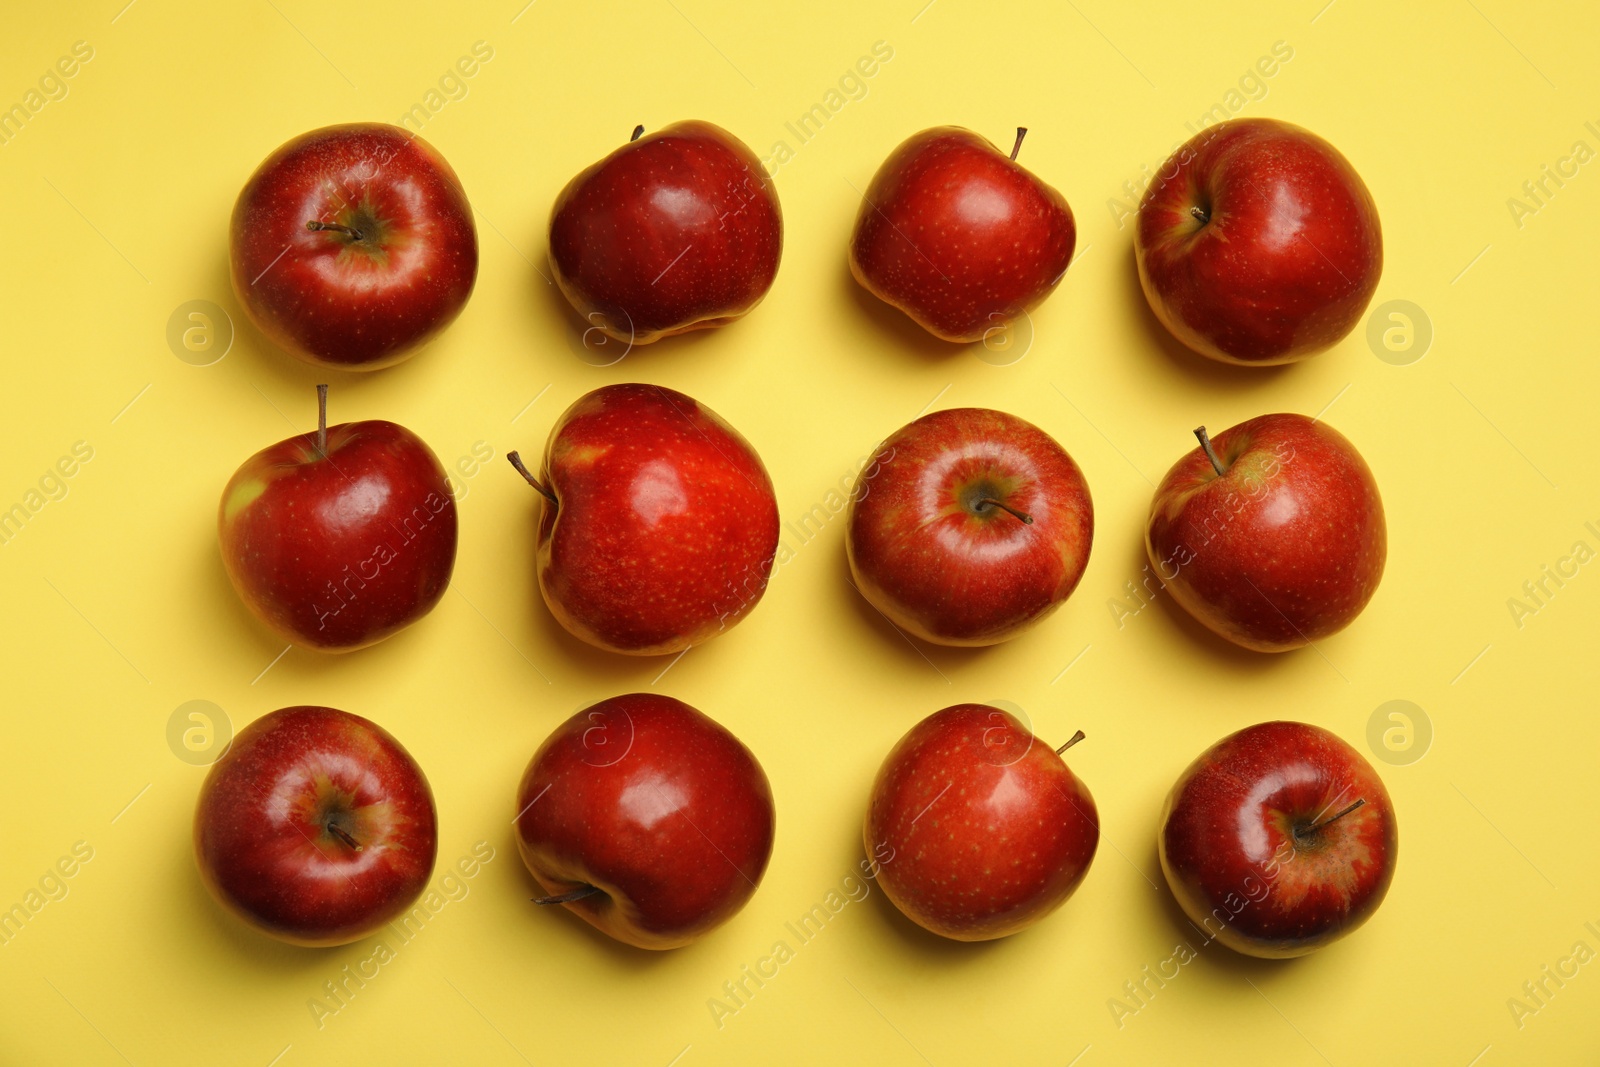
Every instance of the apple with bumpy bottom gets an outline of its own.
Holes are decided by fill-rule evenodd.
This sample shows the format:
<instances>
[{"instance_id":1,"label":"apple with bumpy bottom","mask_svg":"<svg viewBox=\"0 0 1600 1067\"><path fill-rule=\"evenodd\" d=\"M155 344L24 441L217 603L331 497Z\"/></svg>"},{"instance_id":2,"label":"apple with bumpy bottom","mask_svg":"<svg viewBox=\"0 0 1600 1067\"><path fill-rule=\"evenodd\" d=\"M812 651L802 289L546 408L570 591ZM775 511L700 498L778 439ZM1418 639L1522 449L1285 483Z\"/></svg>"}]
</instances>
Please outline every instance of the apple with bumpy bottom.
<instances>
[{"instance_id":1,"label":"apple with bumpy bottom","mask_svg":"<svg viewBox=\"0 0 1600 1067\"><path fill-rule=\"evenodd\" d=\"M889 753L876 778L863 828L864 846L876 863L879 886L902 913L929 931L962 942L1006 937L1036 923L1067 901L1086 875L1100 839L1097 809L1086 785L1066 766L1061 754L1084 737L1081 731L1054 751L1007 711L981 704L962 704L943 709L914 726Z\"/></svg>"},{"instance_id":2,"label":"apple with bumpy bottom","mask_svg":"<svg viewBox=\"0 0 1600 1067\"><path fill-rule=\"evenodd\" d=\"M515 828L521 858L547 895L536 903L563 907L615 939L647 950L685 946L737 914L755 892L770 859L775 826L773 799L766 775L752 753L730 731L689 705L661 695L637 693L607 699L574 714L545 740L529 763L518 789Z\"/></svg>"},{"instance_id":3,"label":"apple with bumpy bottom","mask_svg":"<svg viewBox=\"0 0 1600 1067\"><path fill-rule=\"evenodd\" d=\"M858 591L896 626L934 644L966 646L990 645L1013 637L1049 616L1076 588L1086 567L1093 536L1093 509L1087 484L1071 456L1043 430L1016 416L988 409L967 408L938 411L919 418L890 436L858 479L851 500L846 550Z\"/></svg>"},{"instance_id":4,"label":"apple with bumpy bottom","mask_svg":"<svg viewBox=\"0 0 1600 1067\"><path fill-rule=\"evenodd\" d=\"M263 934L300 946L332 946L356 941L380 929L411 906L426 888L437 853L437 821L431 787L413 758L388 732L367 719L329 707L297 706L272 711L240 731L224 755L213 764L201 788L192 827L197 862L205 886L223 908Z\"/></svg>"},{"instance_id":5,"label":"apple with bumpy bottom","mask_svg":"<svg viewBox=\"0 0 1600 1067\"><path fill-rule=\"evenodd\" d=\"M1166 800L1158 843L1159 860L1171 890L1187 916L1210 936L1237 952L1266 959L1301 956L1348 934L1368 920L1384 899L1393 878L1397 854L1397 827L1391 800L1371 764L1352 747L1325 729L1304 723L1277 721L1249 727L1221 740L1197 758L1178 779Z\"/></svg>"}]
</instances>

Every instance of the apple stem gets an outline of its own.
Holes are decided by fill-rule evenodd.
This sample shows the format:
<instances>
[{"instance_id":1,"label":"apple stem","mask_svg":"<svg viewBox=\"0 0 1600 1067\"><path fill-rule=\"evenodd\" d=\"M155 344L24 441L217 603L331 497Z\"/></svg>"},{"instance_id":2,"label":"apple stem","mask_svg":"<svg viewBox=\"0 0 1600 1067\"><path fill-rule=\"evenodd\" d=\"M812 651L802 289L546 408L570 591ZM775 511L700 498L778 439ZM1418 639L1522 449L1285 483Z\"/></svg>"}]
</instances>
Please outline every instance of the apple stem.
<instances>
[{"instance_id":1,"label":"apple stem","mask_svg":"<svg viewBox=\"0 0 1600 1067\"><path fill-rule=\"evenodd\" d=\"M1031 516L993 498L982 498L976 502L976 507L980 509L986 506L994 506L1000 508L1013 516L1023 523L1031 525L1034 521Z\"/></svg>"},{"instance_id":2,"label":"apple stem","mask_svg":"<svg viewBox=\"0 0 1600 1067\"><path fill-rule=\"evenodd\" d=\"M1017 159L1023 140L1028 131L1026 127L1018 127L1016 137L1013 148L1010 154L1010 158L1013 162Z\"/></svg>"},{"instance_id":3,"label":"apple stem","mask_svg":"<svg viewBox=\"0 0 1600 1067\"><path fill-rule=\"evenodd\" d=\"M317 388L318 400L318 424L316 440L316 450L319 458L326 458L327 430L327 404L328 384L318 384Z\"/></svg>"},{"instance_id":4,"label":"apple stem","mask_svg":"<svg viewBox=\"0 0 1600 1067\"><path fill-rule=\"evenodd\" d=\"M1086 736L1082 729L1076 731L1072 737L1062 745L1055 749L1056 754L1060 755L1079 742L1084 740Z\"/></svg>"},{"instance_id":5,"label":"apple stem","mask_svg":"<svg viewBox=\"0 0 1600 1067\"><path fill-rule=\"evenodd\" d=\"M1312 836L1337 820L1361 807L1366 803L1363 797L1358 799L1340 811L1308 828L1296 828L1293 835L1298 838Z\"/></svg>"},{"instance_id":6,"label":"apple stem","mask_svg":"<svg viewBox=\"0 0 1600 1067\"><path fill-rule=\"evenodd\" d=\"M1189 213L1203 225L1209 223L1209 213L1204 209L1198 206L1192 206Z\"/></svg>"},{"instance_id":7,"label":"apple stem","mask_svg":"<svg viewBox=\"0 0 1600 1067\"><path fill-rule=\"evenodd\" d=\"M1201 425L1193 431L1217 475L1221 476L1226 474L1228 469L1221 461L1215 452L1205 427Z\"/></svg>"},{"instance_id":8,"label":"apple stem","mask_svg":"<svg viewBox=\"0 0 1600 1067\"><path fill-rule=\"evenodd\" d=\"M311 220L306 223L306 229L313 232L326 231L333 231L344 235L355 241L360 241L364 239L364 234L359 230L337 223L328 223L317 220Z\"/></svg>"},{"instance_id":9,"label":"apple stem","mask_svg":"<svg viewBox=\"0 0 1600 1067\"><path fill-rule=\"evenodd\" d=\"M341 827L330 823L326 828L328 832L354 851L359 852L363 851L363 846L351 835Z\"/></svg>"},{"instance_id":10,"label":"apple stem","mask_svg":"<svg viewBox=\"0 0 1600 1067\"><path fill-rule=\"evenodd\" d=\"M533 902L541 906L571 903L603 892L595 885L584 885L578 888L562 894L538 898L533 898Z\"/></svg>"},{"instance_id":11,"label":"apple stem","mask_svg":"<svg viewBox=\"0 0 1600 1067\"><path fill-rule=\"evenodd\" d=\"M644 124L639 124L634 129L630 139L630 143L637 140L643 133L645 129Z\"/></svg>"},{"instance_id":12,"label":"apple stem","mask_svg":"<svg viewBox=\"0 0 1600 1067\"><path fill-rule=\"evenodd\" d=\"M523 476L526 481L552 504L558 504L557 498L550 490L530 472L521 459L519 453L514 450L507 454L507 459L516 470Z\"/></svg>"}]
</instances>

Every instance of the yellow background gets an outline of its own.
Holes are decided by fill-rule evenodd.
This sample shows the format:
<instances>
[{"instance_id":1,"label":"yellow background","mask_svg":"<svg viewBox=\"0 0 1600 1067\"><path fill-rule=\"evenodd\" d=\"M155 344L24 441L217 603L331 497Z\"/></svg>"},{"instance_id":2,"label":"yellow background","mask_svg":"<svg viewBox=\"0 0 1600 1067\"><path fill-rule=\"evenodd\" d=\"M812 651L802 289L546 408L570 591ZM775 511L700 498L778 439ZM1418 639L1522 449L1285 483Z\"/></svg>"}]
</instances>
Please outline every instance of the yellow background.
<instances>
[{"instance_id":1,"label":"yellow background","mask_svg":"<svg viewBox=\"0 0 1600 1067\"><path fill-rule=\"evenodd\" d=\"M94 856L0 951L0 1062L39 1063L886 1063L1583 1064L1599 1059L1600 963L1587 964L1519 1027L1506 1002L1599 928L1594 647L1600 566L1589 563L1518 627L1506 602L1580 540L1600 549L1593 348L1600 165L1589 163L1519 225L1506 201L1583 142L1600 149L1595 8L1489 0L1195 5L822 2L782 11L722 0L381 5L104 0L10 10L0 42L0 104L19 99L79 39L95 54L0 152L6 387L1 394L0 508L19 502L78 440L95 455L0 551L6 656L0 908L19 901L80 840ZM782 568L747 622L675 663L603 656L564 637L537 598L532 568L535 497L497 454L541 450L553 419L584 390L627 379L659 382L695 395L744 431L768 463L786 521L819 505L881 438L931 405L1004 407L1045 427L1079 459L1094 493L1099 529L1085 581L1063 610L1022 639L976 654L912 648L847 587L839 516ZM332 421L387 417L415 429L450 466L482 441L497 457L465 480L455 585L430 618L381 646L340 659L281 649L234 599L218 557L213 519L220 487L249 453L313 424L316 373L273 350L244 322L226 284L226 223L237 189L268 151L307 128L357 119L396 121L480 40L494 56L422 129L459 172L480 221L481 277L463 317L431 348L395 370L332 379ZM1288 118L1330 138L1366 178L1384 219L1386 264L1376 301L1411 300L1435 327L1431 351L1409 366L1379 360L1360 329L1331 352L1283 371L1231 371L1185 355L1160 335L1137 289L1128 228L1109 206L1282 40L1294 53L1236 113ZM165 735L174 708L196 698L220 704L235 728L283 704L328 703L380 720L431 776L442 820L439 876L484 839L496 858L320 1030L307 1003L375 943L314 952L271 944L218 913L194 874L188 826L203 770L174 757ZM652 956L610 944L567 915L536 912L511 839L512 793L525 760L553 726L586 702L653 685L727 723L763 759L779 803L777 848L762 889L737 919L687 950ZM1358 935L1295 963L1250 962L1213 945L1120 1025L1108 1002L1192 935L1170 903L1154 854L1162 796L1191 757L1228 731L1275 716L1315 721L1363 748L1373 710L1393 698L1416 702L1435 733L1423 759L1379 767L1396 804L1403 847L1389 900ZM1216 429L1274 409L1321 413L1360 447L1381 484L1390 528L1389 569L1364 617L1318 649L1269 658L1223 648L1159 601L1119 622L1109 605L1139 573L1150 489L1203 422ZM801 946L784 929L857 870L864 795L885 751L919 717L962 700L1011 700L1053 744L1084 728L1071 762L1096 794L1104 829L1098 858L1077 896L1041 925L999 944L947 945L910 927L874 890ZM776 173L789 240L766 303L732 328L641 349L603 370L584 363L544 260L548 205L568 177L645 126L694 116L724 124L766 158L780 139L795 151ZM1074 205L1082 257L1033 320L1032 347L1010 366L930 342L853 287L844 255L860 189L902 137L943 122L967 125L1006 145L1018 124L1032 128L1021 158ZM225 359L204 368L179 360L165 341L169 315L197 298L228 309L238 332ZM894 54L806 145L786 129L881 40ZM719 1029L706 1003L782 938L796 955Z\"/></svg>"}]
</instances>

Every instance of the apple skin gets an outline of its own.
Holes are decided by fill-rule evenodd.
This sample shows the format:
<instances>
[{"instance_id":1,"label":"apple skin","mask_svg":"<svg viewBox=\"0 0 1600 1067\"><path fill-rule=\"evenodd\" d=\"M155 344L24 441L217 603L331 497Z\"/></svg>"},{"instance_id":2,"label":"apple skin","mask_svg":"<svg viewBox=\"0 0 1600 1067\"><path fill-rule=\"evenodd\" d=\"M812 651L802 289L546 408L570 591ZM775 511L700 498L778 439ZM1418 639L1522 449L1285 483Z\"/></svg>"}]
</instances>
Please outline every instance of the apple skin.
<instances>
[{"instance_id":1,"label":"apple skin","mask_svg":"<svg viewBox=\"0 0 1600 1067\"><path fill-rule=\"evenodd\" d=\"M553 897L592 887L599 892L561 904L614 939L643 949L662 950L686 945L736 915L758 888L770 858L775 830L773 797L766 775L752 753L726 728L683 702L657 694L635 693L606 699L574 714L547 738L530 761L518 789L515 828L520 857L541 887Z\"/></svg>"},{"instance_id":2,"label":"apple skin","mask_svg":"<svg viewBox=\"0 0 1600 1067\"><path fill-rule=\"evenodd\" d=\"M1076 237L1075 220L1066 199L983 137L960 127L944 126L915 133L892 152L873 177L860 207L851 240L849 259L852 275L867 291L904 312L935 337L957 343L978 341L1038 304L1056 288L1072 259Z\"/></svg>"},{"instance_id":3,"label":"apple skin","mask_svg":"<svg viewBox=\"0 0 1600 1067\"><path fill-rule=\"evenodd\" d=\"M1220 477L1199 447L1175 463L1156 490L1147 522L1146 548L1156 574L1177 603L1212 631L1244 648L1275 653L1303 646L1342 630L1364 609L1378 587L1386 560L1386 526L1381 499L1372 472L1352 444L1332 427L1299 414L1268 414L1246 421L1212 438L1212 445L1228 472Z\"/></svg>"},{"instance_id":4,"label":"apple skin","mask_svg":"<svg viewBox=\"0 0 1600 1067\"><path fill-rule=\"evenodd\" d=\"M986 704L959 704L938 711L913 727L889 753L874 783L862 833L866 852L878 863L878 881L888 898L908 917L933 933L962 942L988 940L1011 935L1039 921L1060 906L1084 880L1100 837L1097 810L1088 789L1059 756L1009 713Z\"/></svg>"},{"instance_id":5,"label":"apple skin","mask_svg":"<svg viewBox=\"0 0 1600 1067\"><path fill-rule=\"evenodd\" d=\"M1294 362L1322 352L1342 339L1361 321L1382 272L1382 233L1376 206L1360 176L1336 148L1308 130L1274 119L1242 117L1203 130L1168 159L1140 202L1135 240L1136 259L1141 286L1155 315L1179 341L1204 356L1227 363L1262 366ZM1197 210L1209 217L1203 222L1193 214Z\"/></svg>"},{"instance_id":6,"label":"apple skin","mask_svg":"<svg viewBox=\"0 0 1600 1067\"><path fill-rule=\"evenodd\" d=\"M559 289L585 322L624 342L643 344L688 331L722 326L745 315L761 301L775 280L783 245L782 216L775 185L754 153L730 132L705 121L684 121L636 138L579 173L562 190L553 206L549 227L549 258Z\"/></svg>"},{"instance_id":7,"label":"apple skin","mask_svg":"<svg viewBox=\"0 0 1600 1067\"><path fill-rule=\"evenodd\" d=\"M537 572L541 593L554 617L574 636L607 651L637 655L672 654L709 639L744 619L763 595L777 551L779 520L773 485L759 457L742 435L709 409L684 394L653 384L617 384L596 389L577 400L552 427L539 482L545 495L537 542Z\"/></svg>"},{"instance_id":8,"label":"apple skin","mask_svg":"<svg viewBox=\"0 0 1600 1067\"><path fill-rule=\"evenodd\" d=\"M456 318L471 294L477 273L478 249L472 213L459 179L446 161L421 138L401 128L379 123L351 123L313 130L282 145L259 166L238 196L230 229L230 264L233 290L250 320L272 343L316 366L349 370L376 370L404 360ZM349 227L362 235L360 241L335 230L308 230L312 221Z\"/></svg>"},{"instance_id":9,"label":"apple skin","mask_svg":"<svg viewBox=\"0 0 1600 1067\"><path fill-rule=\"evenodd\" d=\"M328 427L325 456L318 453L315 432L284 440L255 454L230 478L218 508L218 529L224 566L237 593L254 615L283 641L322 652L345 652L375 644L421 618L435 607L450 582L457 546L457 510L445 473L435 454L412 432L392 422L371 420Z\"/></svg>"},{"instance_id":10,"label":"apple skin","mask_svg":"<svg viewBox=\"0 0 1600 1067\"><path fill-rule=\"evenodd\" d=\"M209 771L198 797L193 832L197 864L206 888L224 909L264 934L298 946L342 945L368 936L406 911L424 891L437 854L437 820L431 788L417 763L389 733L368 719L328 707L298 706L275 710L245 727ZM361 847L357 850L339 836L340 831Z\"/></svg>"},{"instance_id":11,"label":"apple skin","mask_svg":"<svg viewBox=\"0 0 1600 1067\"><path fill-rule=\"evenodd\" d=\"M1235 951L1260 958L1289 958L1306 954L1355 930L1375 912L1391 885L1397 857L1397 826L1390 798L1371 765L1356 750L1328 731L1306 723L1278 721L1254 725L1225 738L1200 755L1184 772L1170 791L1163 811L1157 851L1167 882L1183 911L1209 935ZM1319 823L1359 800L1362 805L1318 828Z\"/></svg>"},{"instance_id":12,"label":"apple skin","mask_svg":"<svg viewBox=\"0 0 1600 1067\"><path fill-rule=\"evenodd\" d=\"M858 590L898 627L928 641L946 645L981 646L1008 640L1046 618L1075 590L1086 568L1093 536L1093 509L1087 484L1071 456L1043 430L1014 415L988 409L966 408L938 411L919 418L888 437L857 481L851 500L846 549ZM1032 519L1028 524L982 499L997 499Z\"/></svg>"}]
</instances>

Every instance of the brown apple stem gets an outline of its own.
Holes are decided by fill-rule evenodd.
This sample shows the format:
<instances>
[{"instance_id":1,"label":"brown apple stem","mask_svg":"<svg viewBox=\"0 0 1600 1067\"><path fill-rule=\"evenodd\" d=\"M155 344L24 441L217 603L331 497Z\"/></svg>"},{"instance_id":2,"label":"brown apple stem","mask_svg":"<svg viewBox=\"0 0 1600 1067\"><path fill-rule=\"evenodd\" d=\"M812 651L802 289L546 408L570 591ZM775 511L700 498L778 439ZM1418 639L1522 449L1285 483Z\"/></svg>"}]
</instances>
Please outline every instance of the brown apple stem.
<instances>
[{"instance_id":1,"label":"brown apple stem","mask_svg":"<svg viewBox=\"0 0 1600 1067\"><path fill-rule=\"evenodd\" d=\"M319 384L317 388L318 400L318 426L316 440L316 450L319 458L326 457L327 431L327 404L328 384Z\"/></svg>"},{"instance_id":2,"label":"brown apple stem","mask_svg":"<svg viewBox=\"0 0 1600 1067\"><path fill-rule=\"evenodd\" d=\"M359 852L363 851L363 847L356 839L340 826L330 823L326 828L328 832L354 851Z\"/></svg>"},{"instance_id":3,"label":"brown apple stem","mask_svg":"<svg viewBox=\"0 0 1600 1067\"><path fill-rule=\"evenodd\" d=\"M307 230L315 232L324 231L333 231L344 235L355 241L364 240L364 234L359 230L337 223L327 223L316 220L311 220L306 223Z\"/></svg>"},{"instance_id":4,"label":"brown apple stem","mask_svg":"<svg viewBox=\"0 0 1600 1067\"><path fill-rule=\"evenodd\" d=\"M1313 836L1337 820L1361 807L1365 804L1364 798L1360 798L1355 801L1340 811L1308 828L1296 828L1293 835L1298 838L1307 838Z\"/></svg>"},{"instance_id":5,"label":"brown apple stem","mask_svg":"<svg viewBox=\"0 0 1600 1067\"><path fill-rule=\"evenodd\" d=\"M1078 743L1084 740L1086 736L1082 729L1076 731L1072 737L1062 745L1055 749L1056 754L1060 755Z\"/></svg>"},{"instance_id":6,"label":"brown apple stem","mask_svg":"<svg viewBox=\"0 0 1600 1067\"><path fill-rule=\"evenodd\" d=\"M603 892L595 885L584 885L579 888L557 895L538 898L533 898L535 903L542 906L548 905L565 904L586 898Z\"/></svg>"},{"instance_id":7,"label":"brown apple stem","mask_svg":"<svg viewBox=\"0 0 1600 1067\"><path fill-rule=\"evenodd\" d=\"M1023 127L1018 127L1016 137L1013 148L1010 154L1010 158L1013 162L1017 159L1023 140L1027 132L1027 128Z\"/></svg>"},{"instance_id":8,"label":"brown apple stem","mask_svg":"<svg viewBox=\"0 0 1600 1067\"><path fill-rule=\"evenodd\" d=\"M644 124L639 124L634 129L630 139L630 143L637 140L643 133L645 129Z\"/></svg>"},{"instance_id":9,"label":"brown apple stem","mask_svg":"<svg viewBox=\"0 0 1600 1067\"><path fill-rule=\"evenodd\" d=\"M1228 469L1221 461L1214 450L1204 425L1198 427L1193 431L1198 440L1205 454L1218 476L1226 475Z\"/></svg>"},{"instance_id":10,"label":"brown apple stem","mask_svg":"<svg viewBox=\"0 0 1600 1067\"><path fill-rule=\"evenodd\" d=\"M552 504L558 504L557 499L551 490L547 487L532 474L522 461L518 452L514 450L507 454L507 459L516 470L523 476L526 481Z\"/></svg>"},{"instance_id":11,"label":"brown apple stem","mask_svg":"<svg viewBox=\"0 0 1600 1067\"><path fill-rule=\"evenodd\" d=\"M1031 516L993 498L983 498L977 501L977 507L993 506L998 507L1010 514L1025 524L1032 524L1034 520Z\"/></svg>"},{"instance_id":12,"label":"brown apple stem","mask_svg":"<svg viewBox=\"0 0 1600 1067\"><path fill-rule=\"evenodd\" d=\"M1203 225L1209 222L1209 213L1204 209L1198 206L1192 206L1189 213Z\"/></svg>"}]
</instances>

